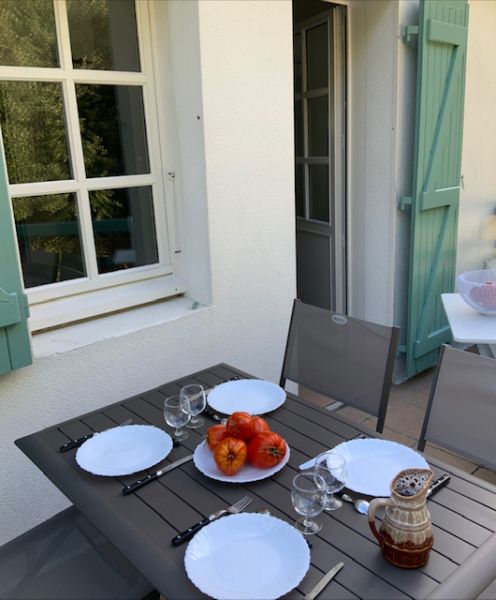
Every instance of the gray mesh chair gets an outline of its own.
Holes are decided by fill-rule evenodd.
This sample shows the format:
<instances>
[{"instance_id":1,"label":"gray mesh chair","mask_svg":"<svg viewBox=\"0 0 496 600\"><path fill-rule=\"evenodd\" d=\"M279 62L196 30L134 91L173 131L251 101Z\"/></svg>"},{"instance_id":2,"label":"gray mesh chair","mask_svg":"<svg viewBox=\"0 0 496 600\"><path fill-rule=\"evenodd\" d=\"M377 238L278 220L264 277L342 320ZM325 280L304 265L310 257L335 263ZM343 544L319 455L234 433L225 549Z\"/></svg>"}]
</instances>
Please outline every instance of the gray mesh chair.
<instances>
[{"instance_id":1,"label":"gray mesh chair","mask_svg":"<svg viewBox=\"0 0 496 600\"><path fill-rule=\"evenodd\" d=\"M153 587L145 578L76 508L72 506L4 545L0 549L0 600L140 600L153 592Z\"/></svg>"},{"instance_id":2,"label":"gray mesh chair","mask_svg":"<svg viewBox=\"0 0 496 600\"><path fill-rule=\"evenodd\" d=\"M419 450L423 451L427 440L492 469L496 469L496 437L494 432L496 417L496 360L443 345L438 366L433 382L418 446Z\"/></svg>"},{"instance_id":3,"label":"gray mesh chair","mask_svg":"<svg viewBox=\"0 0 496 600\"><path fill-rule=\"evenodd\" d=\"M342 315L295 300L290 325L280 383L283 388L288 380L292 381L318 393L377 417L377 431L382 433L385 418L399 333L399 328L385 326Z\"/></svg>"}]
</instances>

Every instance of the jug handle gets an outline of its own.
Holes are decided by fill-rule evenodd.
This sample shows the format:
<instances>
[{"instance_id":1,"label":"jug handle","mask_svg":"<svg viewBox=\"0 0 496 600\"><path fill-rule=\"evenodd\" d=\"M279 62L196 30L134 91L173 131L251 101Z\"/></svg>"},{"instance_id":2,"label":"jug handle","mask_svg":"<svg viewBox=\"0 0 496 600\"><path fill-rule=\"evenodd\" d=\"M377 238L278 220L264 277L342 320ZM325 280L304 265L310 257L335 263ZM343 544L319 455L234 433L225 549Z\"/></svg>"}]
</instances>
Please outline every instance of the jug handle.
<instances>
[{"instance_id":1,"label":"jug handle","mask_svg":"<svg viewBox=\"0 0 496 600\"><path fill-rule=\"evenodd\" d=\"M389 498L377 498L372 500L369 506L368 513L368 520L369 526L372 532L381 545L382 543L382 537L376 528L375 521L375 517L377 512L380 508L392 505L393 501Z\"/></svg>"}]
</instances>

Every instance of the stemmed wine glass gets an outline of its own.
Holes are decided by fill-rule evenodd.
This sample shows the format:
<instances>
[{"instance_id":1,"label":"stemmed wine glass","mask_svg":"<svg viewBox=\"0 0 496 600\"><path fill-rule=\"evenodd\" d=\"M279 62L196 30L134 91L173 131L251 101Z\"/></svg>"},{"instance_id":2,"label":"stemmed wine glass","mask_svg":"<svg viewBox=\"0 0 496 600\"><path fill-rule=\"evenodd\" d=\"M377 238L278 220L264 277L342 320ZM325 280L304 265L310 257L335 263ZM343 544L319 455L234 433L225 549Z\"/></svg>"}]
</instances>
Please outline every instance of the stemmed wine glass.
<instances>
[{"instance_id":1,"label":"stemmed wine glass","mask_svg":"<svg viewBox=\"0 0 496 600\"><path fill-rule=\"evenodd\" d=\"M187 424L191 417L188 400L184 396L176 395L165 399L164 404L164 414L165 420L170 427L175 427L174 437L178 442L185 439L190 435L187 431L181 428Z\"/></svg>"},{"instance_id":2,"label":"stemmed wine glass","mask_svg":"<svg viewBox=\"0 0 496 600\"><path fill-rule=\"evenodd\" d=\"M304 516L295 522L295 526L299 531L305 535L311 535L319 532L322 527L322 523L312 518L320 514L323 509L323 501L324 493L323 489L324 483L320 476L312 472L305 472L297 475L293 478L291 497L295 511Z\"/></svg>"},{"instance_id":3,"label":"stemmed wine glass","mask_svg":"<svg viewBox=\"0 0 496 600\"><path fill-rule=\"evenodd\" d=\"M204 419L197 417L206 407L206 396L204 388L198 384L190 384L192 385L187 385L181 388L180 392L180 396L186 399L189 404L189 412L192 418L186 426L190 428L196 428L201 427L204 423Z\"/></svg>"},{"instance_id":4,"label":"stemmed wine glass","mask_svg":"<svg viewBox=\"0 0 496 600\"><path fill-rule=\"evenodd\" d=\"M335 510L341 507L343 503L340 499L336 498L333 494L340 491L345 487L347 474L346 461L340 454L329 451L318 456L315 463L314 472L315 477L320 478L315 482L325 493L323 504L324 510L331 511Z\"/></svg>"}]
</instances>

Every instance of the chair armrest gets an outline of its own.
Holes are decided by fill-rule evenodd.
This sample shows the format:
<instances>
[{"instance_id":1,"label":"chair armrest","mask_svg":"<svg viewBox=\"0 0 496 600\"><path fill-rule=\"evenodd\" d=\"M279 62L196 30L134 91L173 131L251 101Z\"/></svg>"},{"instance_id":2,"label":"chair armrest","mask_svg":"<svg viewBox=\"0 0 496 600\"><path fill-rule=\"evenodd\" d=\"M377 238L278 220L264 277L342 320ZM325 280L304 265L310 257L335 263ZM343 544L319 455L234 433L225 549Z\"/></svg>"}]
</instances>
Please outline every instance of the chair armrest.
<instances>
[{"instance_id":1,"label":"chair armrest","mask_svg":"<svg viewBox=\"0 0 496 600\"><path fill-rule=\"evenodd\" d=\"M445 581L441 584L429 595L427 600L472 600L481 594L496 578L496 533L493 533L489 539L484 542L470 557L449 575Z\"/></svg>"}]
</instances>

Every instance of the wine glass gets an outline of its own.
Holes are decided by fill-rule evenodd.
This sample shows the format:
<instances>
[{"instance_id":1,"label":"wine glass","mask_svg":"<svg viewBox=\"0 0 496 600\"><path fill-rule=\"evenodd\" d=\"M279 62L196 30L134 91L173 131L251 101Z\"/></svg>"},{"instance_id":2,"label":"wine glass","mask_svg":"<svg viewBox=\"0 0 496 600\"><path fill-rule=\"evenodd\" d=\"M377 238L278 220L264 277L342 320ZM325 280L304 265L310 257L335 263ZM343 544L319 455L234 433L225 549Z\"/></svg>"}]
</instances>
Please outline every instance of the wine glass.
<instances>
[{"instance_id":1,"label":"wine glass","mask_svg":"<svg viewBox=\"0 0 496 600\"><path fill-rule=\"evenodd\" d=\"M175 395L165 399L164 404L164 414L165 420L170 427L175 427L174 438L178 441L186 439L189 435L189 433L181 427L187 424L191 417L189 410L189 404L187 399L179 395Z\"/></svg>"},{"instance_id":2,"label":"wine glass","mask_svg":"<svg viewBox=\"0 0 496 600\"><path fill-rule=\"evenodd\" d=\"M323 489L324 483L320 476L312 472L305 472L297 475L293 478L291 495L293 506L295 511L304 516L295 522L295 526L299 531L305 535L309 535L314 534L320 531L322 527L322 523L311 518L320 514L323 509L323 501L324 493Z\"/></svg>"},{"instance_id":3,"label":"wine glass","mask_svg":"<svg viewBox=\"0 0 496 600\"><path fill-rule=\"evenodd\" d=\"M197 417L206 407L206 395L203 386L195 383L190 385L187 385L181 388L180 392L180 396L186 399L189 403L189 412L192 418L186 426L190 428L196 428L201 427L204 423L204 419Z\"/></svg>"},{"instance_id":4,"label":"wine glass","mask_svg":"<svg viewBox=\"0 0 496 600\"><path fill-rule=\"evenodd\" d=\"M342 501L334 496L333 494L343 489L345 486L347 474L346 462L343 456L332 452L326 452L318 456L315 463L314 471L314 475L319 478L317 484L325 493L323 505L324 510L331 511L339 509L342 505Z\"/></svg>"}]
</instances>

